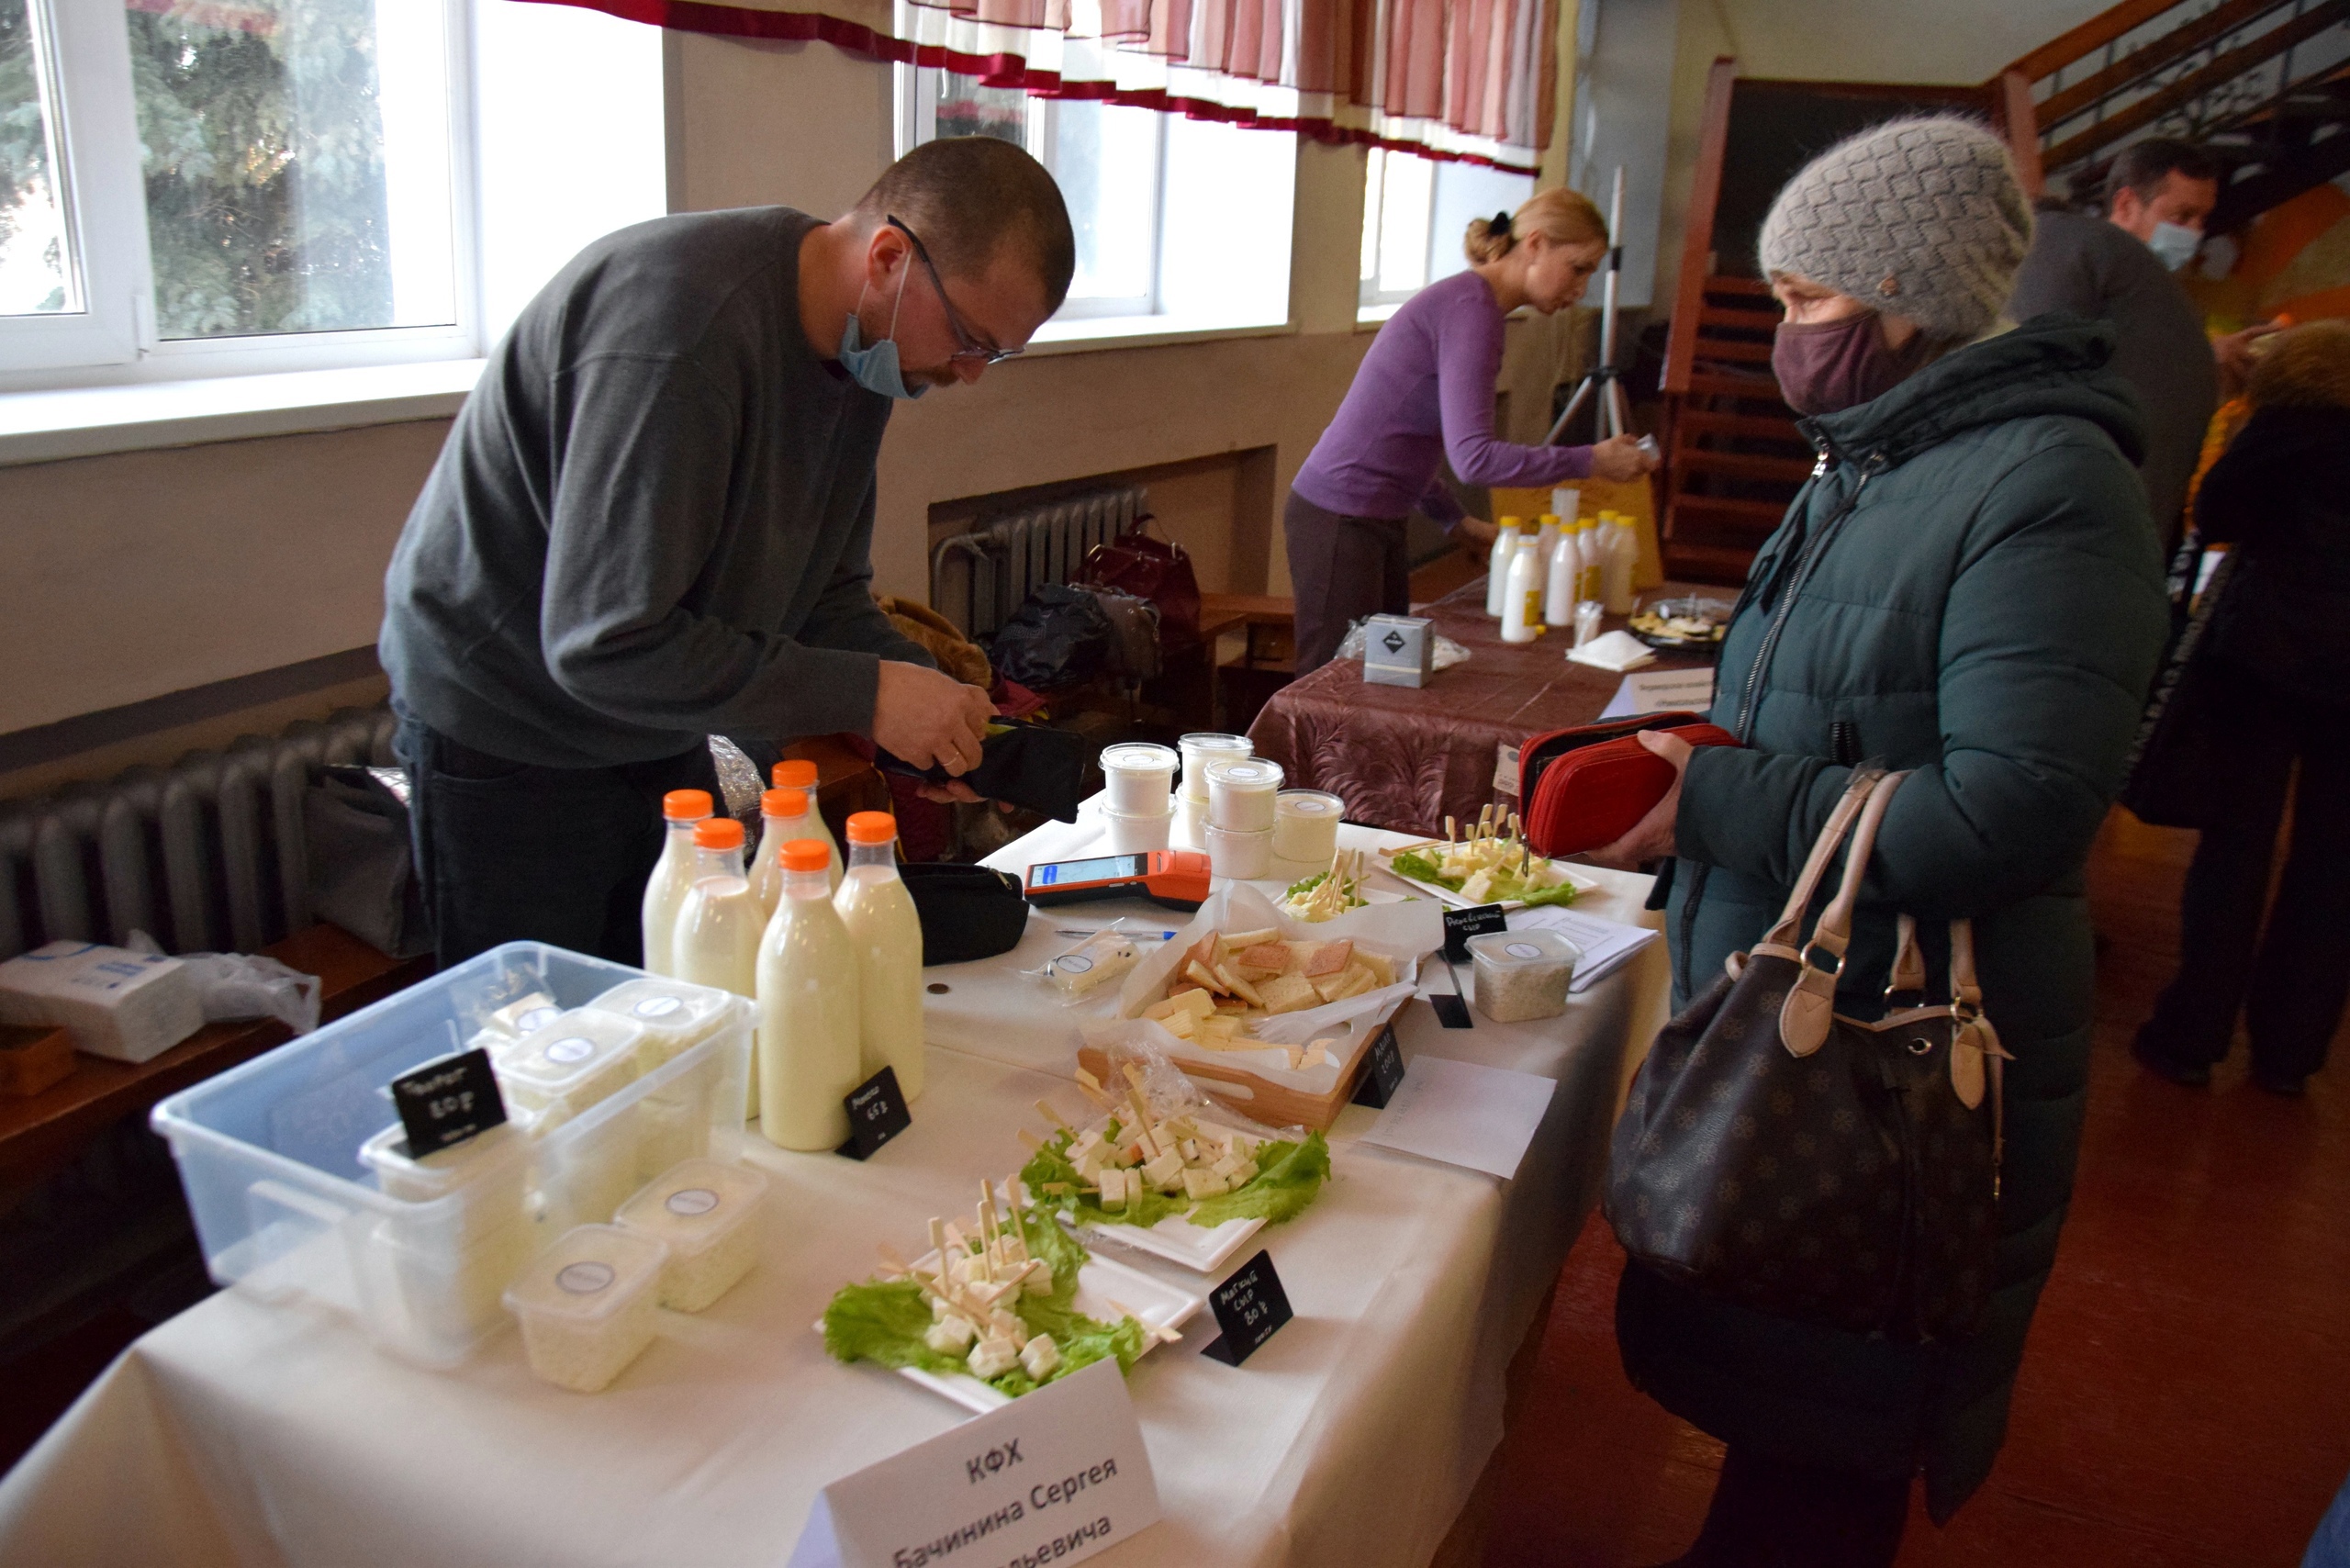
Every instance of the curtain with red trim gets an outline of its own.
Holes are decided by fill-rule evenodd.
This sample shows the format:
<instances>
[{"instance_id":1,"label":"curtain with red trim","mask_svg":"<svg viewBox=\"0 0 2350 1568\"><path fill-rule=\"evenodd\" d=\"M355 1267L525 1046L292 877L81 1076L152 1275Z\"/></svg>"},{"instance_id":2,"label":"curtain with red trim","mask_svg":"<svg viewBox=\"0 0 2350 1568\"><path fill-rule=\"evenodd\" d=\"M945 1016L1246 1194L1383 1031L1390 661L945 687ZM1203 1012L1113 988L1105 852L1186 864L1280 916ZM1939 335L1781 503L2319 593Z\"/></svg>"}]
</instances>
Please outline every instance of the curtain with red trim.
<instances>
[{"instance_id":1,"label":"curtain with red trim","mask_svg":"<svg viewBox=\"0 0 2350 1568\"><path fill-rule=\"evenodd\" d=\"M1558 0L828 0L823 12L793 8L789 0L554 0L675 29L750 38L822 41L878 60L942 68L1037 96L1090 98L1416 153L1531 172L1551 136Z\"/></svg>"}]
</instances>

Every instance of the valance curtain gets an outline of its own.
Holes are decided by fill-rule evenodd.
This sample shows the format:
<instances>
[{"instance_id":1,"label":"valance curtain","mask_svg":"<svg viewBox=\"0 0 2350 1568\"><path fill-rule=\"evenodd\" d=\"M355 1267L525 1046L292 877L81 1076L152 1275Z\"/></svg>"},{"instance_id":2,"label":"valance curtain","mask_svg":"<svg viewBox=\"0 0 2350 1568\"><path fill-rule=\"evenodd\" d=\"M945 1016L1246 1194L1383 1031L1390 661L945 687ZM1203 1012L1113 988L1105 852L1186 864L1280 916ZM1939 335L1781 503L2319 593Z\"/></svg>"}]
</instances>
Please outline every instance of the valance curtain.
<instances>
[{"instance_id":1,"label":"valance curtain","mask_svg":"<svg viewBox=\"0 0 2350 1568\"><path fill-rule=\"evenodd\" d=\"M822 12L789 7L781 0L560 0L669 28L743 37L822 41L879 60L938 67L1039 96L1088 98L1531 172L1550 138L1555 95L1556 0L832 0Z\"/></svg>"}]
</instances>

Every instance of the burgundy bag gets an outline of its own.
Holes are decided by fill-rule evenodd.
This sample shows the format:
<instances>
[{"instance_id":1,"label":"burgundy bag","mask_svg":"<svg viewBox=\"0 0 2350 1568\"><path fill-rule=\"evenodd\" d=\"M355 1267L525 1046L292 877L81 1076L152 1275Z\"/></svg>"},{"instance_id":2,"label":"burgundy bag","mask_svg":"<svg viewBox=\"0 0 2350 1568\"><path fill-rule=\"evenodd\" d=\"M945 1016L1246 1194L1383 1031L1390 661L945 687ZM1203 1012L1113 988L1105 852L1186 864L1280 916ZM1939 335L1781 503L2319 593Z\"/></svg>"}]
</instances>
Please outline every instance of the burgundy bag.
<instances>
[{"instance_id":1,"label":"burgundy bag","mask_svg":"<svg viewBox=\"0 0 2350 1568\"><path fill-rule=\"evenodd\" d=\"M1115 589L1153 603L1158 609L1159 646L1166 655L1181 655L1200 646L1201 595L1188 554L1181 546L1148 535L1141 529L1155 519L1147 512L1136 521L1136 528L1087 552L1078 580Z\"/></svg>"},{"instance_id":2,"label":"burgundy bag","mask_svg":"<svg viewBox=\"0 0 2350 1568\"><path fill-rule=\"evenodd\" d=\"M1520 748L1518 793L1526 841L1537 853L1549 857L1576 854L1611 843L1631 828L1670 790L1675 774L1671 765L1639 745L1638 733L1653 729L1673 733L1693 745L1737 745L1735 737L1692 711L1665 711L1559 730L1532 737Z\"/></svg>"}]
</instances>

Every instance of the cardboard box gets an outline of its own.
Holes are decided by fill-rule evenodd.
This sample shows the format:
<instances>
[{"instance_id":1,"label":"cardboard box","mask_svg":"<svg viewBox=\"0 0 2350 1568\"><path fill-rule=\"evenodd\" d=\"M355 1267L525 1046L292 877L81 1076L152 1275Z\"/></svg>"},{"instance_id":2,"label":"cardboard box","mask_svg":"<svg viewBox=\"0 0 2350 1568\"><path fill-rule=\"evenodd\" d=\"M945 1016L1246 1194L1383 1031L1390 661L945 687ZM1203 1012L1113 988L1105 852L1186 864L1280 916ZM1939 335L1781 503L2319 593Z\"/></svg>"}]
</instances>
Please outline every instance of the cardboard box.
<instances>
[{"instance_id":1,"label":"cardboard box","mask_svg":"<svg viewBox=\"0 0 2350 1568\"><path fill-rule=\"evenodd\" d=\"M1435 637L1432 623L1427 618L1380 614L1368 617L1365 625L1364 678L1367 683L1420 688L1426 685L1431 673Z\"/></svg>"}]
</instances>

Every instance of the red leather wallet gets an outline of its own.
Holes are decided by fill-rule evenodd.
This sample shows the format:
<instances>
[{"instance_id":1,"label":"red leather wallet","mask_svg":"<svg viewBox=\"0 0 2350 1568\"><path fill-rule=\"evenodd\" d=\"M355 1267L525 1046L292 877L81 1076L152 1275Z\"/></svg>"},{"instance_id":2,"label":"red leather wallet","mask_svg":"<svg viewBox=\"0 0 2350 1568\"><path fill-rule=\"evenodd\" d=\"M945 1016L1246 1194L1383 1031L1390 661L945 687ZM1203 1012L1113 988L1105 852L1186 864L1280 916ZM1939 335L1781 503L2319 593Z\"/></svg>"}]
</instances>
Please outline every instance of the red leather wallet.
<instances>
[{"instance_id":1,"label":"red leather wallet","mask_svg":"<svg viewBox=\"0 0 2350 1568\"><path fill-rule=\"evenodd\" d=\"M1609 844L1635 825L1671 789L1675 773L1671 764L1647 750L1635 736L1651 729L1674 734L1693 745L1736 745L1736 737L1691 711L1656 713L1555 731L1532 737L1520 748L1519 795L1526 840L1537 853L1546 856L1571 855Z\"/></svg>"}]
</instances>

